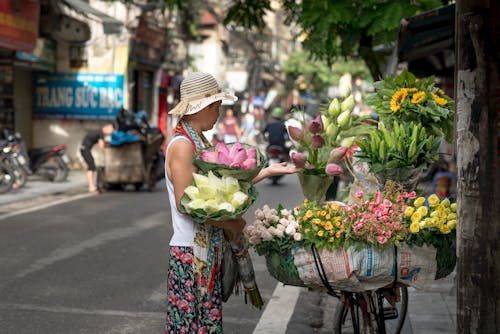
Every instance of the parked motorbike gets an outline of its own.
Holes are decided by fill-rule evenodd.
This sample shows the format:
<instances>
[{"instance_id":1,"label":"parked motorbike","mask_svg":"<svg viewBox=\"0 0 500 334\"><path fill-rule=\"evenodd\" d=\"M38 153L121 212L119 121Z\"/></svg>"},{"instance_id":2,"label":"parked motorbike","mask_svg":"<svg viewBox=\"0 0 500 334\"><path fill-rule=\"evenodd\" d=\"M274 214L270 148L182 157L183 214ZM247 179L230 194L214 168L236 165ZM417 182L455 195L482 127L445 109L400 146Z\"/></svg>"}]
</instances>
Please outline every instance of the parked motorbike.
<instances>
[{"instance_id":1,"label":"parked motorbike","mask_svg":"<svg viewBox=\"0 0 500 334\"><path fill-rule=\"evenodd\" d=\"M288 152L287 151L285 147L274 145L269 145L266 150L267 162L268 166L281 163L289 160ZM284 175L279 175L281 176L272 176L271 179L273 185L277 185L279 181L283 176Z\"/></svg>"},{"instance_id":2,"label":"parked motorbike","mask_svg":"<svg viewBox=\"0 0 500 334\"><path fill-rule=\"evenodd\" d=\"M14 171L11 165L9 164L7 156L2 153L1 155L0 153L0 194L5 193L11 190L13 183L14 185L15 178Z\"/></svg>"},{"instance_id":3,"label":"parked motorbike","mask_svg":"<svg viewBox=\"0 0 500 334\"><path fill-rule=\"evenodd\" d=\"M20 155L18 151L17 144L11 144L3 140L0 145L1 149L1 153L3 162L9 166L11 170L11 174L13 177L13 182L11 186L12 189L17 189L22 188L25 184L27 180L27 173L22 165L24 158Z\"/></svg>"},{"instance_id":4,"label":"parked motorbike","mask_svg":"<svg viewBox=\"0 0 500 334\"><path fill-rule=\"evenodd\" d=\"M70 168L70 160L66 153L66 149L65 145L57 145L31 149L26 153L20 134L11 130L4 130L4 136L10 144L13 149L17 154L17 162L28 175L37 175L47 179L53 182L62 182L66 180L68 176Z\"/></svg>"}]
</instances>

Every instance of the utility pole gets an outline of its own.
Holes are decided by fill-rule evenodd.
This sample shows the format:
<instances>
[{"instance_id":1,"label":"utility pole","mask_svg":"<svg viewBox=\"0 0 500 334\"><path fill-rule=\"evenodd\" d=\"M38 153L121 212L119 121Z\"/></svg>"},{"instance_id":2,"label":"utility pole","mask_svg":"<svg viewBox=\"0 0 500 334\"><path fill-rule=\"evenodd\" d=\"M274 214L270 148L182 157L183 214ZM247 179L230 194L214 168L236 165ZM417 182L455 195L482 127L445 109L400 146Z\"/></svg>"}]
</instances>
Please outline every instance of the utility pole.
<instances>
[{"instance_id":1,"label":"utility pole","mask_svg":"<svg viewBox=\"0 0 500 334\"><path fill-rule=\"evenodd\" d=\"M457 271L457 333L500 333L500 172L500 161L498 147L499 123L499 57L500 45L498 44L500 28L499 4L494 0L456 0L455 39L455 57L456 143L458 178L458 200Z\"/></svg>"}]
</instances>

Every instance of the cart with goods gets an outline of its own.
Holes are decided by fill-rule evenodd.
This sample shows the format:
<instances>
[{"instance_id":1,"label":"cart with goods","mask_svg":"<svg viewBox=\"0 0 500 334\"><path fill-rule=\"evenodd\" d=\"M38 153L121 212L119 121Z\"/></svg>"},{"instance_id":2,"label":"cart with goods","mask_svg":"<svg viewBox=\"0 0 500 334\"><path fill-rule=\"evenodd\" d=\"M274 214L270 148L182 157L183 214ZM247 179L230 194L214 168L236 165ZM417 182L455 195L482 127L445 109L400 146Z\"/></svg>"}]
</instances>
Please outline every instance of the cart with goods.
<instances>
[{"instance_id":1,"label":"cart with goods","mask_svg":"<svg viewBox=\"0 0 500 334\"><path fill-rule=\"evenodd\" d=\"M321 117L309 122L304 121L301 127L289 127L288 131L295 144L292 161L303 168L299 178L305 200L294 208L271 208L266 205L255 212L256 221L245 229L245 235L258 254L266 257L267 268L271 275L284 284L305 287L325 292L342 300L335 312L334 333L399 333L403 327L408 307L408 287L424 290L436 281L451 274L455 267L456 204L435 194L423 194L417 187L424 168L437 159L441 138L451 142L453 131L453 101L434 85L433 78L417 80L411 73L405 71L395 78L387 78L374 84L376 91L368 100L381 118L376 125L353 117L352 113L352 96L345 97L342 102L334 99L322 112ZM348 169L354 179L346 203L325 201L325 193L334 176L339 174Z\"/></svg>"},{"instance_id":2,"label":"cart with goods","mask_svg":"<svg viewBox=\"0 0 500 334\"><path fill-rule=\"evenodd\" d=\"M158 163L162 163L161 155L161 147L164 141L164 137L160 131L155 129L151 129L139 140L119 145L112 145L108 143L104 150L104 165L97 168L97 187L100 192L115 187L120 187L128 185L133 185L136 190L145 189L151 192L156 188Z\"/></svg>"}]
</instances>

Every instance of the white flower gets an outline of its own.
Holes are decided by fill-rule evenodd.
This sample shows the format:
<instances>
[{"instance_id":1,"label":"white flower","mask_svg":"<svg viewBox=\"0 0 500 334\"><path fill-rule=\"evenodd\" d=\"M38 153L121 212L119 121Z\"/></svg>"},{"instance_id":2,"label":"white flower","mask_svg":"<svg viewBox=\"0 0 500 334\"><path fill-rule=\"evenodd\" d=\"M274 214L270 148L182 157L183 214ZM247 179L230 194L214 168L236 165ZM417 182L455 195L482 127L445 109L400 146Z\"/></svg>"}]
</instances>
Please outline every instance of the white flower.
<instances>
[{"instance_id":1,"label":"white flower","mask_svg":"<svg viewBox=\"0 0 500 334\"><path fill-rule=\"evenodd\" d=\"M286 227L285 232L288 235L294 235L296 233L296 229L294 225L292 224L290 224Z\"/></svg>"},{"instance_id":2,"label":"white flower","mask_svg":"<svg viewBox=\"0 0 500 334\"><path fill-rule=\"evenodd\" d=\"M286 227L286 226L280 223L280 224L277 225L276 229L277 229L282 232L285 231Z\"/></svg>"},{"instance_id":3,"label":"white flower","mask_svg":"<svg viewBox=\"0 0 500 334\"><path fill-rule=\"evenodd\" d=\"M232 213L236 211L235 207L232 204L225 202L218 204L218 210L220 211L224 210L229 212Z\"/></svg>"},{"instance_id":4,"label":"white flower","mask_svg":"<svg viewBox=\"0 0 500 334\"><path fill-rule=\"evenodd\" d=\"M268 231L263 231L262 235L262 239L265 241L269 241L272 240L272 234Z\"/></svg>"},{"instance_id":5,"label":"white flower","mask_svg":"<svg viewBox=\"0 0 500 334\"><path fill-rule=\"evenodd\" d=\"M249 196L240 191L238 191L234 193L233 196L231 203L235 208L238 208L242 206L247 201L248 197Z\"/></svg>"},{"instance_id":6,"label":"white flower","mask_svg":"<svg viewBox=\"0 0 500 334\"><path fill-rule=\"evenodd\" d=\"M301 234L299 233L295 233L294 236L293 235L295 241L300 241L301 239Z\"/></svg>"},{"instance_id":7,"label":"white flower","mask_svg":"<svg viewBox=\"0 0 500 334\"><path fill-rule=\"evenodd\" d=\"M279 223L286 227L287 226L289 225L289 220L284 218L281 218L279 221Z\"/></svg>"}]
</instances>

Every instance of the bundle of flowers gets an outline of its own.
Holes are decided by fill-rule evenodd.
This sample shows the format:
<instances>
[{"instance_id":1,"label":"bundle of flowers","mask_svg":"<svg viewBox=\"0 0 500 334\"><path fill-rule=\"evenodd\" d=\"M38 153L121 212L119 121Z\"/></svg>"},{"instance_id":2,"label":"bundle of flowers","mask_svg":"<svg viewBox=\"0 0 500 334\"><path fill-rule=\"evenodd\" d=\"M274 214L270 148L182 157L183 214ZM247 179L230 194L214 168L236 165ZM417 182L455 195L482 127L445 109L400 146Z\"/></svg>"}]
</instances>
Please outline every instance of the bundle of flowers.
<instances>
[{"instance_id":1,"label":"bundle of flowers","mask_svg":"<svg viewBox=\"0 0 500 334\"><path fill-rule=\"evenodd\" d=\"M402 187L394 182L388 181L386 184L384 193L377 191L373 195L367 196L360 190L355 196L362 201L358 203L354 203L343 208L343 212L342 221L346 229L344 247L347 248L352 245L361 245L366 244L371 245L375 248L382 249L389 244L393 244L397 246L408 238L409 230L408 225L403 223L407 200L417 197L414 191L408 192L402 191Z\"/></svg>"},{"instance_id":2,"label":"bundle of flowers","mask_svg":"<svg viewBox=\"0 0 500 334\"><path fill-rule=\"evenodd\" d=\"M245 228L244 233L250 243L256 250L258 254L266 256L266 262L268 269L272 276L283 283L298 286L304 286L298 275L290 250L295 247L301 245L301 235L298 230L298 224L292 212L279 205L278 209L271 208L267 205L264 205L261 210L260 208L255 211L255 220L253 224L249 225Z\"/></svg>"},{"instance_id":3,"label":"bundle of flowers","mask_svg":"<svg viewBox=\"0 0 500 334\"><path fill-rule=\"evenodd\" d=\"M303 203L295 208L294 214L299 224L298 228L301 234L299 239L303 240L305 246L315 245L316 248L321 249L325 248L329 250L340 247L344 244L345 238L345 227L342 221L343 203L337 202L327 202L320 206L316 204L316 202L305 199Z\"/></svg>"},{"instance_id":4,"label":"bundle of flowers","mask_svg":"<svg viewBox=\"0 0 500 334\"><path fill-rule=\"evenodd\" d=\"M218 177L210 170L206 176L201 174L193 173L193 183L185 189L181 202L181 211L190 215L194 221L201 223L208 219L217 220L226 220L235 218L241 216L257 198L257 193L254 186L250 182L244 181L239 181L235 178L226 176Z\"/></svg>"},{"instance_id":5,"label":"bundle of flowers","mask_svg":"<svg viewBox=\"0 0 500 334\"><path fill-rule=\"evenodd\" d=\"M218 143L214 146L204 149L195 157L194 162L200 170L204 173L211 171L221 176L229 176L239 180L252 181L258 174L263 167L265 162L264 157L257 148L237 142L229 145L222 143Z\"/></svg>"},{"instance_id":6,"label":"bundle of flowers","mask_svg":"<svg viewBox=\"0 0 500 334\"><path fill-rule=\"evenodd\" d=\"M411 72L404 71L395 78L389 77L374 83L375 93L367 97L366 103L373 106L382 121L388 125L390 125L394 119L408 123L411 122L418 123L427 128L428 132L438 136L444 136L448 142L453 142L454 122L454 104L452 99L445 94L442 90L435 86L435 81L434 77L424 78L419 80Z\"/></svg>"},{"instance_id":7,"label":"bundle of flowers","mask_svg":"<svg viewBox=\"0 0 500 334\"><path fill-rule=\"evenodd\" d=\"M423 197L416 198L411 205L407 206L405 210L405 220L411 232L406 241L408 244L417 246L430 245L437 249L436 259L437 263L437 268L436 279L447 276L454 268L456 261L456 257L454 244L456 237L456 228L457 222L456 207L456 203L452 203L446 198L442 200L435 194L431 194L427 200Z\"/></svg>"}]
</instances>

